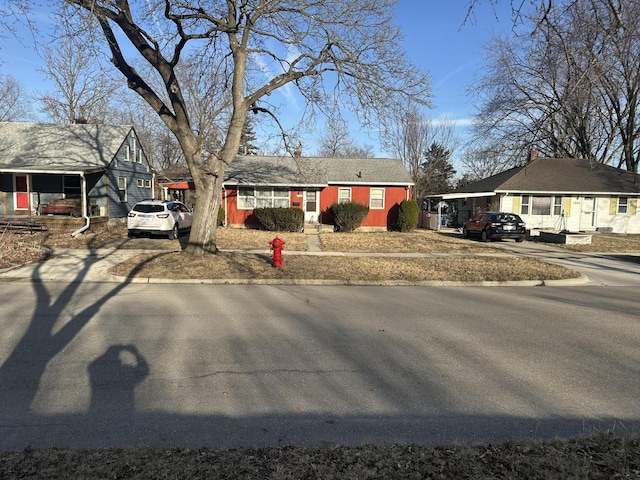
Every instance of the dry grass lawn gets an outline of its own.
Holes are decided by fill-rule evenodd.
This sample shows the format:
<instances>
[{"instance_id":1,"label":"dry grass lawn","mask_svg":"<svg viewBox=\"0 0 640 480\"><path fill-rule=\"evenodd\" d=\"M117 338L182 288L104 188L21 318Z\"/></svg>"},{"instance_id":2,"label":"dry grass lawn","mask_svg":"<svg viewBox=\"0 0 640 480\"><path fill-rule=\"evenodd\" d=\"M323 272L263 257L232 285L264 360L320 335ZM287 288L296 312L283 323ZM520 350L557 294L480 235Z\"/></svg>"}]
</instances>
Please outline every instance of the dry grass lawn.
<instances>
[{"instance_id":1,"label":"dry grass lawn","mask_svg":"<svg viewBox=\"0 0 640 480\"><path fill-rule=\"evenodd\" d=\"M344 233L324 233L319 235L323 251L352 252L379 252L402 253L487 253L499 251L492 243L484 243L463 238L462 236L451 231L441 233L429 230L417 230L409 233L391 232L378 232L366 233L362 232Z\"/></svg>"},{"instance_id":2,"label":"dry grass lawn","mask_svg":"<svg viewBox=\"0 0 640 480\"><path fill-rule=\"evenodd\" d=\"M461 282L532 280L577 278L578 274L561 266L549 264L534 259L511 256L473 258L469 257L411 258L359 257L294 255L285 255L282 269L271 267L271 257L266 255L232 252L224 252L217 255L192 258L176 252L166 253L160 252L140 255L111 269L109 273L127 277L216 280L227 279L264 280L332 280L347 284L395 282L426 282L430 281Z\"/></svg>"},{"instance_id":3,"label":"dry grass lawn","mask_svg":"<svg viewBox=\"0 0 640 480\"><path fill-rule=\"evenodd\" d=\"M437 479L444 480L477 479L532 480L581 479L602 480L640 478L640 440L639 436L619 437L608 433L581 438L540 442L513 441L495 445L483 443L472 445L459 444L434 447L415 445L398 445L386 447L373 445L356 447L330 446L322 448L299 448L295 446L253 449L241 448L224 450L204 449L142 449L130 448L91 450L46 449L17 452L0 452L0 478L59 479L65 478L100 479L169 479L181 478L204 479L268 479L273 480L312 479Z\"/></svg>"},{"instance_id":4,"label":"dry grass lawn","mask_svg":"<svg viewBox=\"0 0 640 480\"><path fill-rule=\"evenodd\" d=\"M217 234L217 245L223 252L219 255L190 258L178 253L188 240L188 234L174 241L158 238L127 239L125 225L111 225L93 229L72 239L68 232L57 233L49 232L19 235L0 230L0 269L45 259L49 253L46 247L85 248L138 248L151 250L155 253L137 257L114 268L112 272L117 275L175 279L187 278L204 279L331 280L347 283L372 282L420 282L431 281L464 282L558 279L577 277L576 273L558 266L531 259L505 255L496 242L484 243L463 238L454 231L439 232L419 230L410 233L388 232L321 233L319 237L322 252L426 254L455 254L451 257L400 258L295 255L287 253L308 251L307 235L301 233L273 232L246 229L220 228ZM573 251L594 252L640 252L640 235L616 235L594 234L591 245L557 245ZM282 270L272 268L268 243L277 236L285 241L285 254ZM478 257L472 254L488 255Z\"/></svg>"},{"instance_id":5,"label":"dry grass lawn","mask_svg":"<svg viewBox=\"0 0 640 480\"><path fill-rule=\"evenodd\" d=\"M632 253L640 252L640 235L606 234L593 234L591 244L581 245L557 245L570 250L580 252Z\"/></svg>"}]
</instances>

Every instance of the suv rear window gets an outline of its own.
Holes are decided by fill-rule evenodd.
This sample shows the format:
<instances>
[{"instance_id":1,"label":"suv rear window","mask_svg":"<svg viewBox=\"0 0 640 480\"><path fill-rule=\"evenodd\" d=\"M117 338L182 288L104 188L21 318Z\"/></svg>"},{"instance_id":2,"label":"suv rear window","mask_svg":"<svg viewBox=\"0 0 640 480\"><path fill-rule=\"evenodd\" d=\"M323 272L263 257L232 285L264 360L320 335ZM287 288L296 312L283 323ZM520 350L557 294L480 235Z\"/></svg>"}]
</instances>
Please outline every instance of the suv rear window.
<instances>
[{"instance_id":1,"label":"suv rear window","mask_svg":"<svg viewBox=\"0 0 640 480\"><path fill-rule=\"evenodd\" d=\"M502 222L519 222L521 221L517 215L511 214L500 214L502 215L498 215L494 216L496 217L495 221Z\"/></svg>"},{"instance_id":2,"label":"suv rear window","mask_svg":"<svg viewBox=\"0 0 640 480\"><path fill-rule=\"evenodd\" d=\"M133 210L142 213L156 213L163 212L165 208L164 205L144 204L138 204L134 206Z\"/></svg>"}]
</instances>

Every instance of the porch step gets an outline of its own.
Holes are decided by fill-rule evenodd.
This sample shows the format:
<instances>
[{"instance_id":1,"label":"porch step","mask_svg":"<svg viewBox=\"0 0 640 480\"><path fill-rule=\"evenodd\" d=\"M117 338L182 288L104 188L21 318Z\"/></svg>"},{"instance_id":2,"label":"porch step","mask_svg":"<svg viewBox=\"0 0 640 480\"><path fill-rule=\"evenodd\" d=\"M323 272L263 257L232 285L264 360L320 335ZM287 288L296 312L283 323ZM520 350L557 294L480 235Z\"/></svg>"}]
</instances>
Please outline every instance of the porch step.
<instances>
[{"instance_id":1,"label":"porch step","mask_svg":"<svg viewBox=\"0 0 640 480\"><path fill-rule=\"evenodd\" d=\"M303 228L305 233L310 234L315 234L320 233L333 232L334 230L334 226L330 225L314 223L305 223Z\"/></svg>"}]
</instances>

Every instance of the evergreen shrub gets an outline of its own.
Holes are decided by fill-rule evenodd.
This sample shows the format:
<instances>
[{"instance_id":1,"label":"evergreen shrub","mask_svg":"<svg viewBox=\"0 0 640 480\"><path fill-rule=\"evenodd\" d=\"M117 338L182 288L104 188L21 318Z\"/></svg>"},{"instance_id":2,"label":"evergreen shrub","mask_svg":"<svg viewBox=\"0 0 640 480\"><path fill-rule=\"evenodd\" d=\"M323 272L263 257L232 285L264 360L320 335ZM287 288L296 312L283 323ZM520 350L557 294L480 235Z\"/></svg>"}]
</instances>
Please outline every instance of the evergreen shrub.
<instances>
[{"instance_id":1,"label":"evergreen shrub","mask_svg":"<svg viewBox=\"0 0 640 480\"><path fill-rule=\"evenodd\" d=\"M302 209L298 208L255 208L253 212L264 230L275 231L298 232L302 231L304 224L304 213Z\"/></svg>"},{"instance_id":2,"label":"evergreen shrub","mask_svg":"<svg viewBox=\"0 0 640 480\"><path fill-rule=\"evenodd\" d=\"M399 204L397 226L398 230L402 232L409 232L414 230L417 228L419 221L420 209L417 202L414 200L404 200Z\"/></svg>"},{"instance_id":3,"label":"evergreen shrub","mask_svg":"<svg viewBox=\"0 0 640 480\"><path fill-rule=\"evenodd\" d=\"M353 231L360 226L369 213L369 207L353 202L347 202L345 203L334 203L329 207L329 211L333 217L336 230L342 232L349 232Z\"/></svg>"}]
</instances>

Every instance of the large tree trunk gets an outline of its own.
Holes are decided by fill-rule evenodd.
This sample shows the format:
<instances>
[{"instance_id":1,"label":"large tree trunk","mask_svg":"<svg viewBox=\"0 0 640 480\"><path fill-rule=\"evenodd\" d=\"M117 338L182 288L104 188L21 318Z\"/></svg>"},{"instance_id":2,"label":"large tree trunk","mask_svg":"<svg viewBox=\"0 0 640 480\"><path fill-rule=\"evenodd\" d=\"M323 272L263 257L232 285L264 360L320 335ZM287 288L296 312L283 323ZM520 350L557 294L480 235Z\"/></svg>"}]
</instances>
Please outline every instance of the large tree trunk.
<instances>
[{"instance_id":1,"label":"large tree trunk","mask_svg":"<svg viewBox=\"0 0 640 480\"><path fill-rule=\"evenodd\" d=\"M217 221L218 212L220 207L224 176L228 162L224 162L221 158L213 156L207 162L203 164L200 148L193 151L191 160L189 164L195 187L195 195L196 199L192 226L187 247L183 250L185 254L198 255L217 253L216 237Z\"/></svg>"},{"instance_id":2,"label":"large tree trunk","mask_svg":"<svg viewBox=\"0 0 640 480\"><path fill-rule=\"evenodd\" d=\"M191 255L200 254L217 253L216 237L217 221L218 212L220 207L223 177L205 174L200 182L196 183L196 199L193 222L187 247L183 251Z\"/></svg>"}]
</instances>

